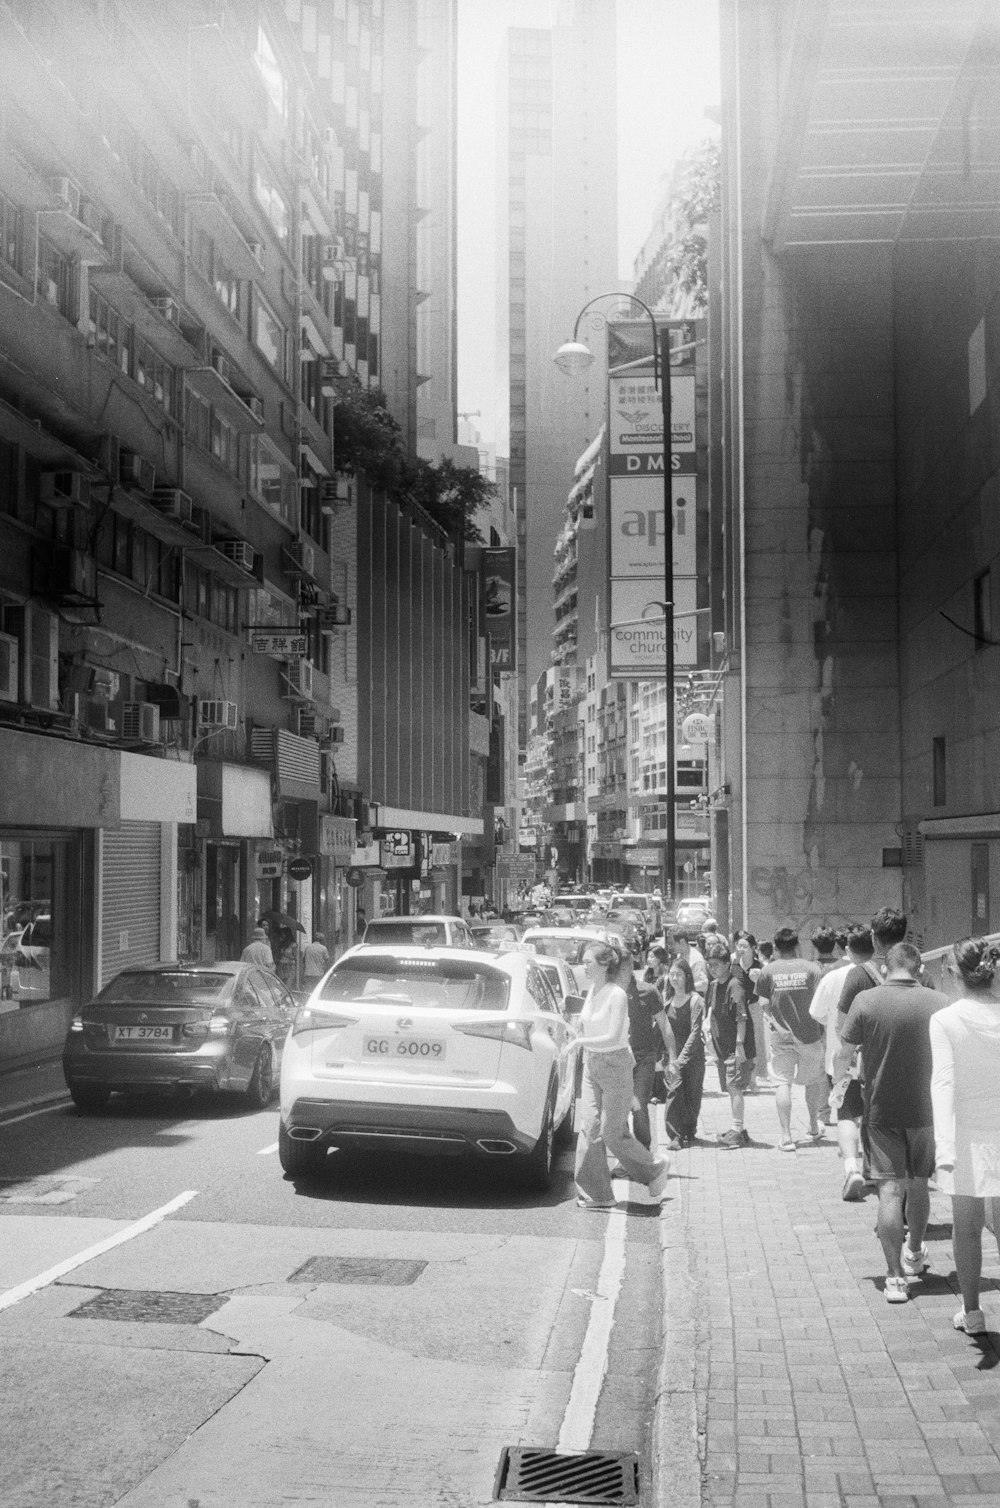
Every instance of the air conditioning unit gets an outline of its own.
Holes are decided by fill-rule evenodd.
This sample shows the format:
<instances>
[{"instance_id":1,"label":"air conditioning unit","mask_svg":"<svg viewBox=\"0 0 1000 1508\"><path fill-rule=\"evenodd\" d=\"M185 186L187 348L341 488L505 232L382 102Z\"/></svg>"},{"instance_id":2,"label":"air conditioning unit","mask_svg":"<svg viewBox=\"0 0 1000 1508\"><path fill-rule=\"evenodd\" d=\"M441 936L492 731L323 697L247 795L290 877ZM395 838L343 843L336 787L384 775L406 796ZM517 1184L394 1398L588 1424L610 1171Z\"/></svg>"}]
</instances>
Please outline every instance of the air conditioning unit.
<instances>
[{"instance_id":1,"label":"air conditioning unit","mask_svg":"<svg viewBox=\"0 0 1000 1508\"><path fill-rule=\"evenodd\" d=\"M231 378L231 370L228 358L221 352L217 350L213 350L212 355L212 366L218 376L228 384Z\"/></svg>"},{"instance_id":2,"label":"air conditioning unit","mask_svg":"<svg viewBox=\"0 0 1000 1508\"><path fill-rule=\"evenodd\" d=\"M235 702L214 700L198 700L198 726L231 729L238 728L238 706Z\"/></svg>"},{"instance_id":3,"label":"air conditioning unit","mask_svg":"<svg viewBox=\"0 0 1000 1508\"><path fill-rule=\"evenodd\" d=\"M345 740L345 729L341 726L332 726L328 735L330 743L336 745L343 744Z\"/></svg>"},{"instance_id":4,"label":"air conditioning unit","mask_svg":"<svg viewBox=\"0 0 1000 1508\"><path fill-rule=\"evenodd\" d=\"M19 641L15 636L0 632L0 701L17 703L18 699L18 661Z\"/></svg>"},{"instance_id":5,"label":"air conditioning unit","mask_svg":"<svg viewBox=\"0 0 1000 1508\"><path fill-rule=\"evenodd\" d=\"M248 542L237 539L224 539L216 542L216 548L229 560L247 573L253 573L255 559L255 552L253 548Z\"/></svg>"},{"instance_id":6,"label":"air conditioning unit","mask_svg":"<svg viewBox=\"0 0 1000 1508\"><path fill-rule=\"evenodd\" d=\"M251 396L248 401L248 406L254 418L263 424L264 418L264 406L262 398Z\"/></svg>"},{"instance_id":7,"label":"air conditioning unit","mask_svg":"<svg viewBox=\"0 0 1000 1508\"><path fill-rule=\"evenodd\" d=\"M122 707L120 736L124 741L152 743L158 742L160 730L160 708L155 704L143 702L123 702Z\"/></svg>"},{"instance_id":8,"label":"air conditioning unit","mask_svg":"<svg viewBox=\"0 0 1000 1508\"><path fill-rule=\"evenodd\" d=\"M313 664L309 659L301 658L284 662L282 666L282 675L287 688L282 694L294 697L313 698Z\"/></svg>"},{"instance_id":9,"label":"air conditioning unit","mask_svg":"<svg viewBox=\"0 0 1000 1508\"><path fill-rule=\"evenodd\" d=\"M156 510L165 516L186 523L191 523L193 515L193 502L190 496L181 489L161 487L154 489L151 501Z\"/></svg>"},{"instance_id":10,"label":"air conditioning unit","mask_svg":"<svg viewBox=\"0 0 1000 1508\"><path fill-rule=\"evenodd\" d=\"M325 241L321 245L321 266L323 278L328 281L336 281L345 271L347 263L345 243L344 238L341 237Z\"/></svg>"},{"instance_id":11,"label":"air conditioning unit","mask_svg":"<svg viewBox=\"0 0 1000 1508\"><path fill-rule=\"evenodd\" d=\"M296 730L299 736L314 738L317 734L317 714L314 706L301 706L296 709Z\"/></svg>"},{"instance_id":12,"label":"air conditioning unit","mask_svg":"<svg viewBox=\"0 0 1000 1508\"><path fill-rule=\"evenodd\" d=\"M42 471L40 478L40 501L50 507L56 508L69 507L88 507L90 503L90 479L81 473L70 471Z\"/></svg>"},{"instance_id":13,"label":"air conditioning unit","mask_svg":"<svg viewBox=\"0 0 1000 1508\"><path fill-rule=\"evenodd\" d=\"M56 207L65 211L78 218L80 213L81 188L78 182L69 176L60 176L50 179L50 186L58 202Z\"/></svg>"},{"instance_id":14,"label":"air conditioning unit","mask_svg":"<svg viewBox=\"0 0 1000 1508\"><path fill-rule=\"evenodd\" d=\"M157 297L152 300L153 306L162 316L178 328L180 324L180 307L175 299L166 297Z\"/></svg>"},{"instance_id":15,"label":"air conditioning unit","mask_svg":"<svg viewBox=\"0 0 1000 1508\"><path fill-rule=\"evenodd\" d=\"M336 629L352 625L352 612L350 608L336 602L320 609L317 616L320 631L324 633L333 633Z\"/></svg>"},{"instance_id":16,"label":"air conditioning unit","mask_svg":"<svg viewBox=\"0 0 1000 1508\"><path fill-rule=\"evenodd\" d=\"M119 450L118 477L120 484L147 494L152 494L155 487L155 466L136 452L123 449Z\"/></svg>"},{"instance_id":17,"label":"air conditioning unit","mask_svg":"<svg viewBox=\"0 0 1000 1508\"><path fill-rule=\"evenodd\" d=\"M312 544L302 540L296 540L285 548L284 553L289 575L305 575L315 579L316 573L315 550Z\"/></svg>"}]
</instances>

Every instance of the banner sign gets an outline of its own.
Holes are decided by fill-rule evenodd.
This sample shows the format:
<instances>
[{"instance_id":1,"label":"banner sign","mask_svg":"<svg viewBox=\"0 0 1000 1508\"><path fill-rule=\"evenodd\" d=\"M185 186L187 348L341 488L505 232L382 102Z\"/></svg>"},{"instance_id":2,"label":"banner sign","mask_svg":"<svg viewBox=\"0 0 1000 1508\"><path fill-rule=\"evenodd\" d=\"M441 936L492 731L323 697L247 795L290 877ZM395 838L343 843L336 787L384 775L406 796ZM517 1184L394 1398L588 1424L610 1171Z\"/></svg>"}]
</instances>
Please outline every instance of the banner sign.
<instances>
[{"instance_id":1,"label":"banner sign","mask_svg":"<svg viewBox=\"0 0 1000 1508\"><path fill-rule=\"evenodd\" d=\"M491 669L508 673L516 670L516 606L515 593L516 571L516 555L513 547L486 547L481 550L481 586L487 632L489 637Z\"/></svg>"},{"instance_id":2,"label":"banner sign","mask_svg":"<svg viewBox=\"0 0 1000 1508\"><path fill-rule=\"evenodd\" d=\"M674 666L690 668L699 664L698 607L698 452L695 342L699 325L693 322L670 322L671 343L688 347L672 357L669 368L671 403L671 482L672 514L670 538L665 538L663 414L661 395L655 384L651 356L648 367L628 367L649 353L651 332L638 321L609 326L609 422L608 539L610 627L609 632L609 675L618 679L650 679L665 674L666 643L663 603L666 551L670 549L674 597Z\"/></svg>"}]
</instances>

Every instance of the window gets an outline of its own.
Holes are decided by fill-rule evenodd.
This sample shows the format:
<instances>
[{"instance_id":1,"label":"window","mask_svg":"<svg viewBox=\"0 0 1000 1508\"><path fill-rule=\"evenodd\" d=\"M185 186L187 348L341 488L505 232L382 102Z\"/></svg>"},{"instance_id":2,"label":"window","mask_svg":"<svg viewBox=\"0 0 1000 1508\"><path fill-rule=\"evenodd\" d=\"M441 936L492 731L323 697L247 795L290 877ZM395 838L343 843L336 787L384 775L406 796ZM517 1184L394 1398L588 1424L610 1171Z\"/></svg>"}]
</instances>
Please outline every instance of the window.
<instances>
[{"instance_id":1,"label":"window","mask_svg":"<svg viewBox=\"0 0 1000 1508\"><path fill-rule=\"evenodd\" d=\"M114 363L121 372L132 379L155 402L168 413L173 413L175 408L176 376L173 368L143 339L135 336L132 326L100 295L91 288L89 296L89 315L93 326L96 349Z\"/></svg>"},{"instance_id":2,"label":"window","mask_svg":"<svg viewBox=\"0 0 1000 1508\"><path fill-rule=\"evenodd\" d=\"M290 217L287 203L271 178L265 166L258 161L255 165L254 174L254 190L255 196L282 244L287 245L290 232Z\"/></svg>"},{"instance_id":3,"label":"window","mask_svg":"<svg viewBox=\"0 0 1000 1508\"><path fill-rule=\"evenodd\" d=\"M44 237L40 235L38 254L38 295L68 319L76 321L76 280L70 260L54 245Z\"/></svg>"},{"instance_id":4,"label":"window","mask_svg":"<svg viewBox=\"0 0 1000 1508\"><path fill-rule=\"evenodd\" d=\"M230 314L239 319L239 279L216 253L213 258L213 266L212 285L218 299Z\"/></svg>"},{"instance_id":5,"label":"window","mask_svg":"<svg viewBox=\"0 0 1000 1508\"><path fill-rule=\"evenodd\" d=\"M932 800L935 807L946 805L947 800L946 791L946 741L943 736L934 738L932 758L933 762L933 791Z\"/></svg>"},{"instance_id":6,"label":"window","mask_svg":"<svg viewBox=\"0 0 1000 1508\"><path fill-rule=\"evenodd\" d=\"M184 583L184 606L187 611L207 619L232 634L239 631L238 592L188 560L185 564Z\"/></svg>"},{"instance_id":7,"label":"window","mask_svg":"<svg viewBox=\"0 0 1000 1508\"><path fill-rule=\"evenodd\" d=\"M986 570L974 578L973 587L974 594L973 615L975 638L975 651L980 651L987 647L992 637L991 614L991 592L990 571Z\"/></svg>"},{"instance_id":8,"label":"window","mask_svg":"<svg viewBox=\"0 0 1000 1508\"><path fill-rule=\"evenodd\" d=\"M291 523L295 522L296 484L295 473L290 461L284 459L271 441L262 435L253 435L250 440L250 488L260 500L286 522Z\"/></svg>"},{"instance_id":9,"label":"window","mask_svg":"<svg viewBox=\"0 0 1000 1508\"><path fill-rule=\"evenodd\" d=\"M285 349L285 331L277 317L262 297L258 293L255 298L254 317L254 340L259 350L280 375L284 377L285 367L284 355Z\"/></svg>"},{"instance_id":10,"label":"window","mask_svg":"<svg viewBox=\"0 0 1000 1508\"><path fill-rule=\"evenodd\" d=\"M240 474L239 436L232 426L213 409L211 420L211 435L210 452L226 470L236 476Z\"/></svg>"},{"instance_id":11,"label":"window","mask_svg":"<svg viewBox=\"0 0 1000 1508\"><path fill-rule=\"evenodd\" d=\"M263 27L258 27L257 47L253 59L264 83L264 87L273 106L283 121L287 118L288 108L288 86L269 36Z\"/></svg>"},{"instance_id":12,"label":"window","mask_svg":"<svg viewBox=\"0 0 1000 1508\"><path fill-rule=\"evenodd\" d=\"M23 271L22 232L23 228L22 211L6 195L0 192L0 260L20 275Z\"/></svg>"}]
</instances>

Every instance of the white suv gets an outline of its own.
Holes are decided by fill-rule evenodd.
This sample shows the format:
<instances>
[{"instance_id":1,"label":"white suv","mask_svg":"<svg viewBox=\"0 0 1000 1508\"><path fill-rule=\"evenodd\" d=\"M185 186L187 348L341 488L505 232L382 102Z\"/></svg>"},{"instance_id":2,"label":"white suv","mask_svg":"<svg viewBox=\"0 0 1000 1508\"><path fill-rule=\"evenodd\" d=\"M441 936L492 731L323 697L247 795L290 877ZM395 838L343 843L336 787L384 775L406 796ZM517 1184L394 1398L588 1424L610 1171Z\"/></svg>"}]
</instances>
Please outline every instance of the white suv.
<instances>
[{"instance_id":1,"label":"white suv","mask_svg":"<svg viewBox=\"0 0 1000 1508\"><path fill-rule=\"evenodd\" d=\"M529 954L514 952L498 955L473 950L363 946L350 950L331 969L295 1017L282 1057L279 1155L283 1169L294 1176L322 1170L330 1147L362 1149L386 1148L505 1161L518 1165L530 1186L546 1189L551 1181L554 1142L573 1137L579 1045L576 1024L564 1014L548 981Z\"/></svg>"}]
</instances>

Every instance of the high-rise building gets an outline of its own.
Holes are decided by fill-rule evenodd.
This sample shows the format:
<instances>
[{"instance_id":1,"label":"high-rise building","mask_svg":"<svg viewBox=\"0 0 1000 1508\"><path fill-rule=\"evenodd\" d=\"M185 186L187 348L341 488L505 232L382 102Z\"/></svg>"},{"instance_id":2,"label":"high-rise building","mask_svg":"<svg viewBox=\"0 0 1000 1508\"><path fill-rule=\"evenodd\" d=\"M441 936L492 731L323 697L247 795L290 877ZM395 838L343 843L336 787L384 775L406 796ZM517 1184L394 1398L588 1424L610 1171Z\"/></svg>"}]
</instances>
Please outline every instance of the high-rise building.
<instances>
[{"instance_id":1,"label":"high-rise building","mask_svg":"<svg viewBox=\"0 0 1000 1508\"><path fill-rule=\"evenodd\" d=\"M562 522L568 479L603 418L606 379L599 360L582 381L571 381L553 367L552 354L572 332L577 315L592 297L617 288L615 0L562 0L551 28L516 28L509 30L501 66L501 149L498 263L501 281L498 315L499 411L509 416L509 432L500 437L510 456L510 482L517 512L519 589L520 749L527 749L528 691L550 662L552 647L552 584L554 553Z\"/></svg>"}]
</instances>

